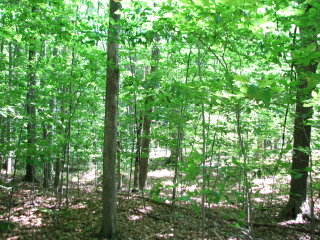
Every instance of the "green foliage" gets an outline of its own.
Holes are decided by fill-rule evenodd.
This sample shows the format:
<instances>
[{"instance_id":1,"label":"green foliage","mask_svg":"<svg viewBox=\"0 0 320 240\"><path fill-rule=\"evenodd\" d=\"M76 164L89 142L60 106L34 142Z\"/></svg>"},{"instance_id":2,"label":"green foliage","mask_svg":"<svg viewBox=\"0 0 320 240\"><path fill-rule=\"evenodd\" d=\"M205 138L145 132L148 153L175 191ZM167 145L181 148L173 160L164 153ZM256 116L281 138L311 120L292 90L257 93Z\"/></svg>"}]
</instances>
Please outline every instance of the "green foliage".
<instances>
[{"instance_id":1,"label":"green foliage","mask_svg":"<svg viewBox=\"0 0 320 240\"><path fill-rule=\"evenodd\" d=\"M163 187L164 186L160 183L157 183L157 184L153 186L149 193L150 197L151 198L155 200L159 200L160 198L160 194L161 190Z\"/></svg>"},{"instance_id":2,"label":"green foliage","mask_svg":"<svg viewBox=\"0 0 320 240\"><path fill-rule=\"evenodd\" d=\"M4 233L14 229L15 227L16 229L16 223L11 222L2 220L0 222L0 233Z\"/></svg>"},{"instance_id":3,"label":"green foliage","mask_svg":"<svg viewBox=\"0 0 320 240\"><path fill-rule=\"evenodd\" d=\"M152 148L157 147L173 152L180 148L177 183L172 185L156 183L149 192L151 198L160 199L162 193L174 188L194 186L198 189L179 196L174 200L191 203L196 212L200 213L200 207L194 199L203 195L208 203L218 204L224 201L228 203L246 201L243 185L247 184L250 189L256 177L261 179L289 173L295 101L297 65L305 66L320 61L319 48L313 43L301 48L296 47L303 39L294 27L307 26L318 31L319 7L316 1L311 1L314 7L308 14L303 14L306 3L297 4L291 1L280 1L182 0L165 2L141 1L123 1L122 18L120 22L120 71L121 77L119 103L119 140L121 144L121 171L129 172L136 156L137 130L145 115L152 120L151 138ZM105 83L107 62L106 39L108 35L107 7L104 2L54 0L56 1L4 1L0 3L0 132L1 157L11 154L22 160L17 163L18 170L24 169L26 155L33 154L31 163L42 169L44 163L54 164L56 160L64 158L66 146L70 143L70 174L89 171L97 164L100 172L102 155ZM36 144L28 145L27 134L28 116L26 109L28 87L27 82L31 66L37 78L34 104L37 108ZM315 112L310 124L317 130L320 126L319 74L308 76L307 81L305 106L313 107ZM160 56L156 72L149 73L155 62L151 56L155 44L160 48ZM319 134L314 130L314 142L310 148L298 149L308 154L319 148ZM28 53L31 48L37 52L34 62L29 62ZM156 169L161 168L163 161L156 161ZM203 126L201 116L203 110L205 118ZM294 173L294 177L300 178L302 173ZM145 114L149 108L153 109L151 114ZM180 128L182 136L177 136ZM245 174L249 180L245 184ZM306 169L309 173L315 170ZM239 135L243 143L241 147Z\"/></svg>"}]
</instances>

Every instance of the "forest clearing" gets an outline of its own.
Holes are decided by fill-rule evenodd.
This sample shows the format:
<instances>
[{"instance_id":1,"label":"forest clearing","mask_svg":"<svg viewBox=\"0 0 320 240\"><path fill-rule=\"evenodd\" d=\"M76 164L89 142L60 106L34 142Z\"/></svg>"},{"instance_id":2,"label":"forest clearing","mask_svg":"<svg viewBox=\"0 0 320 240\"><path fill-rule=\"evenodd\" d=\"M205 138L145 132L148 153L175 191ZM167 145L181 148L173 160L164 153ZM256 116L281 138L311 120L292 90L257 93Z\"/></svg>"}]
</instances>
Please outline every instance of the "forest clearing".
<instances>
[{"instance_id":1,"label":"forest clearing","mask_svg":"<svg viewBox=\"0 0 320 240\"><path fill-rule=\"evenodd\" d=\"M19 239L80 239L174 239L255 240L286 239L312 240L320 239L320 78L319 70L320 52L320 0L0 0L0 238L8 240Z\"/></svg>"}]
</instances>

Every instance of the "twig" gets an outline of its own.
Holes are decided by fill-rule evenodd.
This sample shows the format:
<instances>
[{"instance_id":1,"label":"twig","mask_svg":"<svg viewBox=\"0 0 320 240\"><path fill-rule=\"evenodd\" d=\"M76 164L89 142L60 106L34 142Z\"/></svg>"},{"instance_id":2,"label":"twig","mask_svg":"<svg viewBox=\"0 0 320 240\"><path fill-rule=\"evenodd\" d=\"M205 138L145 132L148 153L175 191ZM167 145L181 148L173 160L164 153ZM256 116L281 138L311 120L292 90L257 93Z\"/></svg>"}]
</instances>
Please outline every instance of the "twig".
<instances>
[{"instance_id":1,"label":"twig","mask_svg":"<svg viewBox=\"0 0 320 240\"><path fill-rule=\"evenodd\" d=\"M218 236L218 233L213 229L214 234L221 240L223 239L221 238L219 234Z\"/></svg>"}]
</instances>

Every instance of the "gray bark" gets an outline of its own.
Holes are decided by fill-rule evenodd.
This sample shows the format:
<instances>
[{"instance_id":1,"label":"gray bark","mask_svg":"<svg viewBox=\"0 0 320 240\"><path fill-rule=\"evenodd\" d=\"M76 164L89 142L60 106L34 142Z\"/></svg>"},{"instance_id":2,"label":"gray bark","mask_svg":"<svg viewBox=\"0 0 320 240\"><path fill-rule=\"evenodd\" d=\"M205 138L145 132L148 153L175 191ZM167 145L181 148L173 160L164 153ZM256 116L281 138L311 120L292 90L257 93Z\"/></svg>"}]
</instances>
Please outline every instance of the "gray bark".
<instances>
[{"instance_id":1,"label":"gray bark","mask_svg":"<svg viewBox=\"0 0 320 240\"><path fill-rule=\"evenodd\" d=\"M103 158L103 216L102 225L100 233L100 236L110 239L116 238L117 232L117 209L116 194L117 196L116 183L116 164L117 148L118 104L119 80L120 76L119 65L119 34L118 32L119 28L110 21L109 24L108 34L107 71L106 88L105 111L104 141ZM121 8L121 3L110 0L110 20L113 19L116 25L120 19L120 15L115 12Z\"/></svg>"}]
</instances>

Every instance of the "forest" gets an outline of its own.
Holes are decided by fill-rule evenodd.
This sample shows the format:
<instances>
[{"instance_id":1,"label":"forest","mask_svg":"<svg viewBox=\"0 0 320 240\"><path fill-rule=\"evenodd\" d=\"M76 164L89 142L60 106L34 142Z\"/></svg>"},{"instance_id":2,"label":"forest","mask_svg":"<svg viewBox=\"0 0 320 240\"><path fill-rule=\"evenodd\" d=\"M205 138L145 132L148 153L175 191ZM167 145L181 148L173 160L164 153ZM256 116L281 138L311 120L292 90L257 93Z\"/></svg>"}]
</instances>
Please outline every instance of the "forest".
<instances>
[{"instance_id":1,"label":"forest","mask_svg":"<svg viewBox=\"0 0 320 240\"><path fill-rule=\"evenodd\" d=\"M273 240L288 239L311 240L320 239L320 66L320 0L34 0L0 0L0 239L52 240L89 239L160 239Z\"/></svg>"}]
</instances>

